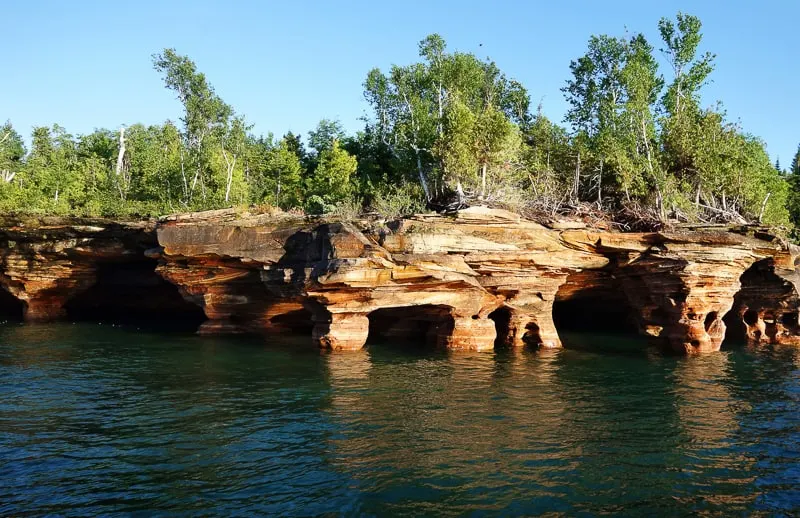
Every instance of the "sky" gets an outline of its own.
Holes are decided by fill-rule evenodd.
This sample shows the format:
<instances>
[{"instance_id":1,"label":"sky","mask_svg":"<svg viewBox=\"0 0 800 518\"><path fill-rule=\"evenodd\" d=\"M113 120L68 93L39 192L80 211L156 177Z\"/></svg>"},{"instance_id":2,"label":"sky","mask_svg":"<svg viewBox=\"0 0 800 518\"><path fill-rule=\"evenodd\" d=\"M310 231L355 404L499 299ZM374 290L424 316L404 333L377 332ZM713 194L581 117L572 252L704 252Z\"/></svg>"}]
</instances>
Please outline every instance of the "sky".
<instances>
[{"instance_id":1,"label":"sky","mask_svg":"<svg viewBox=\"0 0 800 518\"><path fill-rule=\"evenodd\" d=\"M506 75L522 82L530 93L533 107L541 103L544 114L560 123L567 108L560 89L569 76L569 62L584 53L589 35L640 32L659 50L658 19L681 11L697 15L703 23L701 50L716 53L716 69L703 95L704 106L722 101L730 120L739 121L745 131L765 139L770 156L788 166L800 142L800 37L796 31L800 2L792 1L568 1L354 1L189 1L8 1L0 9L4 44L3 73L0 77L0 121L7 119L27 137L33 126L59 124L75 135L132 123L154 124L181 118L181 106L152 67L152 55L169 46L192 58L222 99L247 118L256 134L295 132L305 135L322 118L338 118L350 133L360 129L368 107L363 98L362 83L369 69L417 61L417 43L428 34L438 32L452 49L492 58ZM667 61L659 54L665 74Z\"/></svg>"}]
</instances>

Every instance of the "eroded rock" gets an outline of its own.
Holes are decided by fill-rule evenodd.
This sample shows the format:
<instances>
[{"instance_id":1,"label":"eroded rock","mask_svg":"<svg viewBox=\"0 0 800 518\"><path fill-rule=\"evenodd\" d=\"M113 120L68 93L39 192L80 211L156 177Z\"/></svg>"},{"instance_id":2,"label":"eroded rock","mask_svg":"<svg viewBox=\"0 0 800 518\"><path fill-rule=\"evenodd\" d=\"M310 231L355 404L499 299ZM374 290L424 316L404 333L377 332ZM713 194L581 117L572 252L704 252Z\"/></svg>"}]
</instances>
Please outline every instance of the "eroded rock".
<instances>
[{"instance_id":1,"label":"eroded rock","mask_svg":"<svg viewBox=\"0 0 800 518\"><path fill-rule=\"evenodd\" d=\"M341 222L306 218L280 213L247 217L230 210L174 216L157 224L157 243L151 227L103 226L97 222L23 229L9 225L0 232L3 241L1 286L26 304L26 319L61 318L66 301L95 283L97 265L136 253L159 261L158 274L176 286L184 298L202 309L208 319L199 330L204 333L307 331L318 346L333 350L358 350L370 339L409 340L455 350L484 350L499 346L561 347L561 341L553 316L554 303L581 300L597 304L624 304L641 332L684 354L717 350L726 336L726 321L735 325L750 342L800 343L796 265L797 249L765 233L750 235L740 229L697 232L617 233L564 226L549 229L508 212L475 207L452 216L421 215L390 222L374 221ZM592 319L590 303L570 305L588 314L566 314L569 319Z\"/></svg>"}]
</instances>

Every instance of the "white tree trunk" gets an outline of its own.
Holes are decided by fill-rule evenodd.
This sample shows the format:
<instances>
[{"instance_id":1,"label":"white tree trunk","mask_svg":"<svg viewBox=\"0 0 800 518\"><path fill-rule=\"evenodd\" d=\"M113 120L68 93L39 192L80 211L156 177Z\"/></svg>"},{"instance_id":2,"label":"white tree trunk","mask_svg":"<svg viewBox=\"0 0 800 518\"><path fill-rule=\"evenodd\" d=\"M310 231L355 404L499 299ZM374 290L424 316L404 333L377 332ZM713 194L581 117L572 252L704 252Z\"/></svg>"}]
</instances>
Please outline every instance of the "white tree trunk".
<instances>
[{"instance_id":1,"label":"white tree trunk","mask_svg":"<svg viewBox=\"0 0 800 518\"><path fill-rule=\"evenodd\" d=\"M431 201L431 196L429 187L423 170L421 158L420 154L420 150L415 148L416 158L419 177L427 201Z\"/></svg>"},{"instance_id":2,"label":"white tree trunk","mask_svg":"<svg viewBox=\"0 0 800 518\"><path fill-rule=\"evenodd\" d=\"M119 132L119 150L117 159L115 172L118 177L122 174L123 167L124 163L124 155L126 151L125 138L124 139L125 127L121 126Z\"/></svg>"},{"instance_id":3,"label":"white tree trunk","mask_svg":"<svg viewBox=\"0 0 800 518\"><path fill-rule=\"evenodd\" d=\"M227 203L229 200L232 183L232 177L236 162L237 157L234 153L230 158L228 154L223 147L222 153L226 163L227 173L226 185L225 202Z\"/></svg>"}]
</instances>

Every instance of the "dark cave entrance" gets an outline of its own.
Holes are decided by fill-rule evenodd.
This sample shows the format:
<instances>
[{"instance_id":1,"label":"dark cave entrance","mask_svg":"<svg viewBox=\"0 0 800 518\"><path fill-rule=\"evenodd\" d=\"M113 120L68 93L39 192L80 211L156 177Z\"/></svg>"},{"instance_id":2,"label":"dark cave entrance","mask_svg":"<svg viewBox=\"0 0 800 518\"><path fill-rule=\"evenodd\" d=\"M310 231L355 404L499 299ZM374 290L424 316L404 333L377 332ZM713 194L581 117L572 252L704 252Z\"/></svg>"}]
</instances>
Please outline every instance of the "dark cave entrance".
<instances>
[{"instance_id":1,"label":"dark cave entrance","mask_svg":"<svg viewBox=\"0 0 800 518\"><path fill-rule=\"evenodd\" d=\"M443 306L424 305L420 306L385 308L374 310L368 315L369 321L369 333L367 343L400 344L406 344L421 347L435 344L437 332L443 326L452 325L453 319L450 313L450 308Z\"/></svg>"},{"instance_id":2,"label":"dark cave entrance","mask_svg":"<svg viewBox=\"0 0 800 518\"><path fill-rule=\"evenodd\" d=\"M601 290L593 289L577 293L571 298L565 300L557 297L553 307L554 322L563 346L568 349L628 355L632 354L637 355L648 349L648 341L640 334L636 320L636 310L630 306L621 291Z\"/></svg>"},{"instance_id":3,"label":"dark cave entrance","mask_svg":"<svg viewBox=\"0 0 800 518\"><path fill-rule=\"evenodd\" d=\"M0 322L9 321L23 321L25 304L3 288L0 288Z\"/></svg>"},{"instance_id":4,"label":"dark cave entrance","mask_svg":"<svg viewBox=\"0 0 800 518\"><path fill-rule=\"evenodd\" d=\"M497 334L495 341L495 347L496 349L508 346L509 344L510 324L512 313L510 309L504 306L500 307L488 315L489 319L494 321Z\"/></svg>"},{"instance_id":5,"label":"dark cave entrance","mask_svg":"<svg viewBox=\"0 0 800 518\"><path fill-rule=\"evenodd\" d=\"M638 335L638 327L636 321L636 311L631 305L618 283L609 275L603 271L595 272L585 271L571 276L557 294L553 307L553 319L557 330L568 332Z\"/></svg>"},{"instance_id":6,"label":"dark cave entrance","mask_svg":"<svg viewBox=\"0 0 800 518\"><path fill-rule=\"evenodd\" d=\"M284 308L283 311L269 318L270 324L278 331L294 334L310 335L314 327L313 316L312 312L307 309L303 305L299 303L288 308Z\"/></svg>"},{"instance_id":7,"label":"dark cave entrance","mask_svg":"<svg viewBox=\"0 0 800 518\"><path fill-rule=\"evenodd\" d=\"M114 263L104 263L97 266L97 281L93 286L69 300L65 306L68 320L132 325L159 331L195 331L204 320L205 316L201 308L185 300L180 294L177 287L161 278L155 271L157 260L146 259L137 261Z\"/></svg>"}]
</instances>

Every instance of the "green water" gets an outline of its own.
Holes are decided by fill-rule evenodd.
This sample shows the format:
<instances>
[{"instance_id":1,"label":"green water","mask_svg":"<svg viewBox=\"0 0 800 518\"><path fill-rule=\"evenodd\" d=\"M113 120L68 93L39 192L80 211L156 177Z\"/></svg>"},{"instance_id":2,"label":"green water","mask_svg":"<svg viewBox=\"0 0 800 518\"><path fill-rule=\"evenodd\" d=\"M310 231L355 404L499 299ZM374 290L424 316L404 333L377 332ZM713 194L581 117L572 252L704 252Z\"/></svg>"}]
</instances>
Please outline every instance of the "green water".
<instances>
[{"instance_id":1,"label":"green water","mask_svg":"<svg viewBox=\"0 0 800 518\"><path fill-rule=\"evenodd\" d=\"M791 515L800 511L800 349L778 348L756 351L740 348L695 358L666 357L631 338L568 335L566 350L452 354L407 346L375 345L353 354L324 354L310 347L306 338L278 340L203 338L190 335L150 334L105 326L81 325L34 326L0 325L0 515L168 514L173 515L375 515L588 515L608 513L635 515Z\"/></svg>"}]
</instances>

